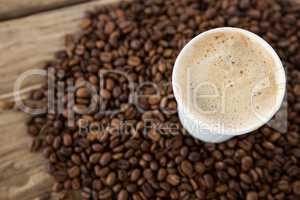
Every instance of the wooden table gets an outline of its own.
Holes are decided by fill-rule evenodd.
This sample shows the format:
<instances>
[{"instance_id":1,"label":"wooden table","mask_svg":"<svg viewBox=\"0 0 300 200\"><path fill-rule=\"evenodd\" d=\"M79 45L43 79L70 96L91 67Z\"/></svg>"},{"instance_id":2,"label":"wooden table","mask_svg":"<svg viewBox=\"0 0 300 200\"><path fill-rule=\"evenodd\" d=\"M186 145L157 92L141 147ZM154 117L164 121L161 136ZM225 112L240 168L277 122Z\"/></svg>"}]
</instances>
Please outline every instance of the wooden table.
<instances>
[{"instance_id":1,"label":"wooden table","mask_svg":"<svg viewBox=\"0 0 300 200\"><path fill-rule=\"evenodd\" d=\"M0 33L0 102L12 99L12 94L14 83L18 76L29 69L42 68L47 60L52 60L54 52L63 48L64 38L64 34L73 33L79 30L79 24L84 15L85 11L94 9L104 4L115 2L119 0L99 0L95 1L73 0L53 0L49 1L43 0L0 0ZM26 114L12 110L0 111L0 200L32 200L47 192L51 191L52 178L46 172L46 160L38 153L30 153L31 138L26 133L26 128L25 124ZM31 88L39 87L43 78L34 78L25 81L24 87L24 91Z\"/></svg>"}]
</instances>

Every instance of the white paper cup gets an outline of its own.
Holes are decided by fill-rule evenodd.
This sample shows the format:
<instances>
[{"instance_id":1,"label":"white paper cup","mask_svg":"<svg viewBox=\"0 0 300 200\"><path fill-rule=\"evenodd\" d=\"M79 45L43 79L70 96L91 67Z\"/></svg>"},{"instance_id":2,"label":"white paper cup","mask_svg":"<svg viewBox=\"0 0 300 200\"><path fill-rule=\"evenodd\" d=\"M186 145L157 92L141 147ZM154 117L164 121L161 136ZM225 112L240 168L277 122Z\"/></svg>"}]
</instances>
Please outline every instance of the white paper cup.
<instances>
[{"instance_id":1,"label":"white paper cup","mask_svg":"<svg viewBox=\"0 0 300 200\"><path fill-rule=\"evenodd\" d=\"M286 82L286 78L284 69L281 61L279 57L276 53L274 49L263 39L257 35L251 32L238 28L226 27L209 30L200 34L187 43L178 56L175 62L172 75L172 84L174 95L178 105L178 112L179 118L184 128L193 136L205 142L216 143L223 142L235 136L245 134L253 131L257 129L268 122L276 113L280 108L282 104L285 94ZM181 64L181 60L183 55L187 55L189 50L191 50L191 46L196 43L200 43L203 37L216 32L220 32L224 33L229 32L236 32L241 33L254 40L260 44L272 57L275 64L275 80L278 87L278 91L276 95L276 103L272 110L256 123L245 129L241 129L234 131L227 131L220 126L218 130L214 127L210 127L206 124L203 123L195 113L190 110L187 104L188 103L184 101L183 94L180 92L185 89L184 87L184 83L181 83L182 79L177 78L178 73L180 68L185 66Z\"/></svg>"}]
</instances>

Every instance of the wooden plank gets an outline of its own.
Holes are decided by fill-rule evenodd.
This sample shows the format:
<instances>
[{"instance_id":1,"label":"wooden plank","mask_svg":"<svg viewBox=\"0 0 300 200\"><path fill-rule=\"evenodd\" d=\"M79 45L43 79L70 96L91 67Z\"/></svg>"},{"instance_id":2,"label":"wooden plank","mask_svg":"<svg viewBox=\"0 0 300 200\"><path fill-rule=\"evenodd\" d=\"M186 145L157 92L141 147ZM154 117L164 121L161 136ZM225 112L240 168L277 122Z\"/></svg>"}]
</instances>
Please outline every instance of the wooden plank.
<instances>
[{"instance_id":1,"label":"wooden plank","mask_svg":"<svg viewBox=\"0 0 300 200\"><path fill-rule=\"evenodd\" d=\"M6 20L27 15L33 14L39 12L55 9L80 3L90 1L88 0L52 0L48 1L42 0L0 0L0 20Z\"/></svg>"},{"instance_id":2,"label":"wooden plank","mask_svg":"<svg viewBox=\"0 0 300 200\"><path fill-rule=\"evenodd\" d=\"M38 14L23 18L0 23L0 85L0 100L2 95L5 95L13 91L14 82L21 73L26 71L26 70L43 67L46 61L52 59L55 52L63 48L64 41L63 37L67 34L76 32L79 28L79 22L84 16L85 11L94 9L98 6L109 3L117 2L119 0L98 0L61 9ZM41 82L42 77L38 78L31 78L25 81L25 85L33 85Z\"/></svg>"},{"instance_id":3,"label":"wooden plank","mask_svg":"<svg viewBox=\"0 0 300 200\"><path fill-rule=\"evenodd\" d=\"M64 38L65 34L76 32L79 28L79 24L84 15L85 11L90 10L107 3L117 2L119 0L99 0L48 12L38 14L23 18L0 23L0 102L2 97L7 98L12 90L16 78L23 72L30 69L43 67L44 63L48 60L53 58L53 53L63 48ZM26 114L14 111L8 111L0 112L0 200L32 200L47 192L51 191L52 178L46 173L46 160L38 153L29 153L30 145L32 141L30 136L26 134L26 126L25 124ZM26 81L28 86L41 83L42 79L32 79Z\"/></svg>"},{"instance_id":4,"label":"wooden plank","mask_svg":"<svg viewBox=\"0 0 300 200\"><path fill-rule=\"evenodd\" d=\"M52 179L46 172L46 160L42 158L41 154L34 154L29 152L31 142L31 138L25 132L26 128L24 123L26 116L24 113L16 112L8 112L0 114L0 173L0 199L11 200L19 199L22 200L31 200L38 196L42 195L43 193L51 190Z\"/></svg>"}]
</instances>

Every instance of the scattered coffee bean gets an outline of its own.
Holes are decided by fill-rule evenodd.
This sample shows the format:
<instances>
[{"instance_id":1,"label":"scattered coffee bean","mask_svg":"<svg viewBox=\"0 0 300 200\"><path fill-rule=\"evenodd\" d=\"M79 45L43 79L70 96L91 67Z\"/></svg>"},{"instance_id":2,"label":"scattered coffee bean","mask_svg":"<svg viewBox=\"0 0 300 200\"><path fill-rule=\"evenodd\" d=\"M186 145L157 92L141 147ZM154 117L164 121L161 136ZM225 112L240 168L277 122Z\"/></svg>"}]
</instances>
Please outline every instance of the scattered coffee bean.
<instances>
[{"instance_id":1,"label":"scattered coffee bean","mask_svg":"<svg viewBox=\"0 0 300 200\"><path fill-rule=\"evenodd\" d=\"M296 181L292 184L294 185L292 186L294 194L299 195L300 195L300 181Z\"/></svg>"},{"instance_id":2,"label":"scattered coffee bean","mask_svg":"<svg viewBox=\"0 0 300 200\"><path fill-rule=\"evenodd\" d=\"M111 153L107 152L103 154L102 155L100 159L100 161L99 161L102 166L105 166L111 161L112 157Z\"/></svg>"},{"instance_id":3,"label":"scattered coffee bean","mask_svg":"<svg viewBox=\"0 0 300 200\"><path fill-rule=\"evenodd\" d=\"M180 177L179 176L174 174L169 174L171 175L168 175L166 180L167 180L168 183L174 186L178 185L180 182Z\"/></svg>"},{"instance_id":4,"label":"scattered coffee bean","mask_svg":"<svg viewBox=\"0 0 300 200\"><path fill-rule=\"evenodd\" d=\"M258 200L259 198L258 199L258 194L255 192L248 192L246 196L246 200Z\"/></svg>"},{"instance_id":5,"label":"scattered coffee bean","mask_svg":"<svg viewBox=\"0 0 300 200\"><path fill-rule=\"evenodd\" d=\"M100 190L99 193L98 197L100 200L104 200L109 199L112 197L112 191L110 189L106 188L107 189Z\"/></svg>"},{"instance_id":6,"label":"scattered coffee bean","mask_svg":"<svg viewBox=\"0 0 300 200\"><path fill-rule=\"evenodd\" d=\"M131 57L129 57L128 61L128 65L133 66L135 67L140 65L141 61L139 57L133 56Z\"/></svg>"},{"instance_id":7,"label":"scattered coffee bean","mask_svg":"<svg viewBox=\"0 0 300 200\"><path fill-rule=\"evenodd\" d=\"M251 157L247 156L243 158L242 157L241 163L241 167L243 171L247 171L250 170L253 164L253 159Z\"/></svg>"},{"instance_id":8,"label":"scattered coffee bean","mask_svg":"<svg viewBox=\"0 0 300 200\"><path fill-rule=\"evenodd\" d=\"M299 167L300 149L299 145L300 101L299 67L300 61L299 46L300 9L289 1L231 0L216 1L178 0L156 0L150 1L134 0L134 2L123 2L113 6L106 6L90 13L81 23L82 32L77 35L66 37L66 49L56 54L56 59L45 67L55 71L55 88L73 83L76 88L72 93L74 101L68 99L68 91L54 96L55 104L61 100L64 111L31 116L28 122L28 133L35 138L31 149L37 152L40 148L49 162L48 172L56 179L52 189L66 199L68 190L81 189L82 199L115 199L119 200L174 199L186 200L191 199L244 199L249 200L268 199L289 200L300 199L300 172ZM287 72L287 112L288 126L283 131L267 125L250 134L237 137L220 144L205 144L188 135L181 125L176 112L177 105L172 92L171 82L172 68L177 55L184 45L195 36L206 30L227 25L243 28L254 32L266 39L280 56ZM49 86L47 85L33 92L27 103L34 108L45 108L47 104ZM94 99L86 83L92 84L98 91L99 99ZM93 102L97 103L95 110L81 115ZM134 104L135 93L146 95ZM74 125L69 124L68 114L72 115L74 110ZM102 70L113 72L100 77ZM143 83L155 83L155 87ZM130 123L127 129L121 126ZM118 112L101 112L114 110ZM113 73L114 69L121 73ZM0 111L3 106L0 101ZM92 125L94 129L86 128ZM279 120L285 123L285 119Z\"/></svg>"},{"instance_id":9,"label":"scattered coffee bean","mask_svg":"<svg viewBox=\"0 0 300 200\"><path fill-rule=\"evenodd\" d=\"M63 142L65 146L69 146L72 145L72 136L69 134L64 134L63 138Z\"/></svg>"},{"instance_id":10,"label":"scattered coffee bean","mask_svg":"<svg viewBox=\"0 0 300 200\"><path fill-rule=\"evenodd\" d=\"M137 181L141 174L141 171L138 169L134 169L131 173L130 179L132 182Z\"/></svg>"},{"instance_id":11,"label":"scattered coffee bean","mask_svg":"<svg viewBox=\"0 0 300 200\"><path fill-rule=\"evenodd\" d=\"M185 174L190 177L193 175L193 167L191 163L188 161L186 160L181 163L181 168L184 174Z\"/></svg>"},{"instance_id":12,"label":"scattered coffee bean","mask_svg":"<svg viewBox=\"0 0 300 200\"><path fill-rule=\"evenodd\" d=\"M87 88L82 87L80 88L76 91L76 96L80 98L88 98L90 95L89 90L88 92Z\"/></svg>"},{"instance_id":13,"label":"scattered coffee bean","mask_svg":"<svg viewBox=\"0 0 300 200\"><path fill-rule=\"evenodd\" d=\"M166 178L167 174L167 170L163 168L160 168L158 172L157 177L158 181L162 181Z\"/></svg>"},{"instance_id":14,"label":"scattered coffee bean","mask_svg":"<svg viewBox=\"0 0 300 200\"><path fill-rule=\"evenodd\" d=\"M93 164L94 164L98 163L101 156L101 154L99 153L96 153L92 154L89 158L89 162Z\"/></svg>"},{"instance_id":15,"label":"scattered coffee bean","mask_svg":"<svg viewBox=\"0 0 300 200\"><path fill-rule=\"evenodd\" d=\"M106 181L106 185L111 186L115 184L113 183L115 183L117 178L115 173L114 172L110 172L112 173L109 173L107 177L105 183Z\"/></svg>"},{"instance_id":16,"label":"scattered coffee bean","mask_svg":"<svg viewBox=\"0 0 300 200\"><path fill-rule=\"evenodd\" d=\"M129 199L129 195L127 191L125 190L121 190L118 195L117 198L117 200L128 200Z\"/></svg>"},{"instance_id":17,"label":"scattered coffee bean","mask_svg":"<svg viewBox=\"0 0 300 200\"><path fill-rule=\"evenodd\" d=\"M80 168L78 166L74 166L68 170L68 175L72 178L79 176L80 172Z\"/></svg>"}]
</instances>

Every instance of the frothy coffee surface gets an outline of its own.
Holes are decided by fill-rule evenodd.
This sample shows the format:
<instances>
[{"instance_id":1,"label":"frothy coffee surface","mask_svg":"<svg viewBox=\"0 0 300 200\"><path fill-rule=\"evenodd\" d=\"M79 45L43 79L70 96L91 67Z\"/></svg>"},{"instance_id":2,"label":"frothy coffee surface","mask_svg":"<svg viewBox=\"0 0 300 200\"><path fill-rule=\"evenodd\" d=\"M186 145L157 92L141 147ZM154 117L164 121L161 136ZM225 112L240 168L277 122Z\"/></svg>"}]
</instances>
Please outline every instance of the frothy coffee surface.
<instances>
[{"instance_id":1,"label":"frothy coffee surface","mask_svg":"<svg viewBox=\"0 0 300 200\"><path fill-rule=\"evenodd\" d=\"M273 110L277 100L278 85L275 80L275 63L270 54L256 41L245 34L238 32L217 32L206 35L187 49L184 53L179 63L180 67L176 77L182 85L179 86L184 101L188 103L188 109L207 125L217 128L230 129L235 130L246 129L262 120Z\"/></svg>"}]
</instances>

